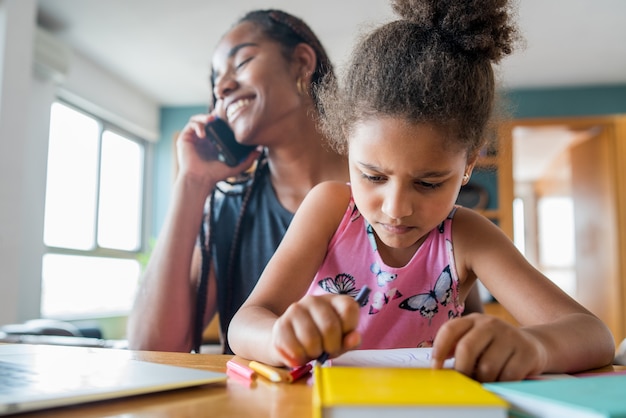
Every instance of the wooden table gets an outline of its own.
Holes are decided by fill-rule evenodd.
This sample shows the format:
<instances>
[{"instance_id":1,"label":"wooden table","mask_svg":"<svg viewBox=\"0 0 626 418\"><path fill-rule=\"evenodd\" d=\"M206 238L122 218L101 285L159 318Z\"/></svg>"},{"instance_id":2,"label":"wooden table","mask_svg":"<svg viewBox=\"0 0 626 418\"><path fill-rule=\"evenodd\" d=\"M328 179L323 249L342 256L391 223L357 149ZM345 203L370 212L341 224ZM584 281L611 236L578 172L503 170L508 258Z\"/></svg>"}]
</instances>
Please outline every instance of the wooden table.
<instances>
[{"instance_id":1,"label":"wooden table","mask_svg":"<svg viewBox=\"0 0 626 418\"><path fill-rule=\"evenodd\" d=\"M157 417L161 418L178 417L235 417L308 418L312 416L311 391L310 383L305 378L292 384L275 384L260 378L254 380L252 386L230 378L224 383L212 384L198 387L137 396L70 407L64 407L16 415L20 418L44 417L67 418L115 417L134 418ZM221 355L117 350L121 354L133 359L220 372L226 372L226 362L233 356ZM66 349L83 349L76 347L69 347Z\"/></svg>"},{"instance_id":2,"label":"wooden table","mask_svg":"<svg viewBox=\"0 0 626 418\"><path fill-rule=\"evenodd\" d=\"M68 418L114 417L133 418L157 417L161 418L178 417L202 417L217 418L221 417L290 418L310 418L312 414L312 398L311 379L303 379L293 384L271 383L261 378L256 379L251 385L229 378L226 383L222 383L160 393L137 396L70 407L59 408L17 415L21 418L43 417ZM140 360L220 372L225 372L227 360L233 356L219 355L116 350L121 355ZM604 372L620 369L626 370L626 366L609 366L595 371ZM81 349L73 346L67 349Z\"/></svg>"}]
</instances>

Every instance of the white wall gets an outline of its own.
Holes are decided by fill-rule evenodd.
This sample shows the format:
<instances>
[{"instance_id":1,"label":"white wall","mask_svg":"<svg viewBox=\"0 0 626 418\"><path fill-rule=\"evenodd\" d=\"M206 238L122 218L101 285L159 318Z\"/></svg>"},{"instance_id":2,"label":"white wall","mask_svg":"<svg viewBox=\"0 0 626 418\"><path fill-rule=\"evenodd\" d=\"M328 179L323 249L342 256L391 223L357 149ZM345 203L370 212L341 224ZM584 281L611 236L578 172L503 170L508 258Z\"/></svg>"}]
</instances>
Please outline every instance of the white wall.
<instances>
[{"instance_id":1,"label":"white wall","mask_svg":"<svg viewBox=\"0 0 626 418\"><path fill-rule=\"evenodd\" d=\"M29 244L33 244L36 232L27 223L35 208L30 205L40 202L29 202L27 187L31 182L33 174L27 171L31 164L26 161L30 147L29 134L31 81L26 70L32 68L32 53L22 46L32 44L35 5L34 0L0 0L0 26L2 33L0 80L0 276L0 323L16 321L19 317L33 315L36 301L28 291L34 282L31 274L37 267L27 263L26 251L37 252L37 246L28 249ZM39 290L36 286L34 292Z\"/></svg>"},{"instance_id":2,"label":"white wall","mask_svg":"<svg viewBox=\"0 0 626 418\"><path fill-rule=\"evenodd\" d=\"M57 97L62 97L146 139L155 140L159 137L159 104L130 86L107 73L76 53L72 53L66 76L59 78L41 71L34 72L34 43L36 30L36 0L0 0L0 325L24 321L40 316L41 261L44 250L42 241L46 175L48 132L50 106Z\"/></svg>"}]
</instances>

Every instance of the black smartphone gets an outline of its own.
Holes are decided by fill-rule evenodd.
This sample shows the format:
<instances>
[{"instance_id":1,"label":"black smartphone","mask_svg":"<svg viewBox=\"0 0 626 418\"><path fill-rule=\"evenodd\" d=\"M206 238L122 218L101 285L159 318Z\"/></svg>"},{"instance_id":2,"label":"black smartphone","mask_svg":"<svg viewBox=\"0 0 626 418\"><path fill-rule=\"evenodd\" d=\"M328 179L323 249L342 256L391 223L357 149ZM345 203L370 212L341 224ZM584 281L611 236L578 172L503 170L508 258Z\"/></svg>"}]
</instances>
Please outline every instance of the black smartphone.
<instances>
[{"instance_id":1,"label":"black smartphone","mask_svg":"<svg viewBox=\"0 0 626 418\"><path fill-rule=\"evenodd\" d=\"M237 142L233 132L227 123L220 118L216 118L207 124L205 129L208 138L216 147L218 151L218 159L229 166L234 167L243 161L257 146L243 145Z\"/></svg>"}]
</instances>

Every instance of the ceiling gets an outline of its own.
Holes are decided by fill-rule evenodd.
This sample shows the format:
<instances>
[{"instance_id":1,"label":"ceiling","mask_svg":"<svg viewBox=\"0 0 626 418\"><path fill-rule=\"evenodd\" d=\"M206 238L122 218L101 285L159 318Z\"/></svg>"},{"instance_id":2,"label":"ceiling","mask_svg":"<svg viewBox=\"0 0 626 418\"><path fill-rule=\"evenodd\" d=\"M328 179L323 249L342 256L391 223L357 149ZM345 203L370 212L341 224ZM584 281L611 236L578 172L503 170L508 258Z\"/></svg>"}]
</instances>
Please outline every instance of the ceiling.
<instances>
[{"instance_id":1,"label":"ceiling","mask_svg":"<svg viewBox=\"0 0 626 418\"><path fill-rule=\"evenodd\" d=\"M247 11L258 8L279 8L303 18L320 37L334 63L341 65L348 54L355 37L374 24L389 20L393 17L388 0L273 0L175 0L38 0L40 25L68 44L76 51L164 106L202 105L208 102L210 57L219 38L237 18ZM500 75L504 86L510 88L578 86L626 84L626 0L519 0L519 22L527 46L502 62Z\"/></svg>"},{"instance_id":2,"label":"ceiling","mask_svg":"<svg viewBox=\"0 0 626 418\"><path fill-rule=\"evenodd\" d=\"M263 8L279 8L303 18L319 36L333 62L339 66L343 64L357 35L377 24L394 18L387 0L142 0L38 0L39 9L38 24L72 47L75 51L164 106L204 105L208 103L210 58L219 39L235 20L249 10ZM626 0L519 0L518 21L526 46L503 60L499 73L504 88L536 88L588 86L626 84ZM571 139L571 135L562 132L559 140L547 141L541 135L534 141L528 140L516 148L515 178L528 180L539 176Z\"/></svg>"}]
</instances>

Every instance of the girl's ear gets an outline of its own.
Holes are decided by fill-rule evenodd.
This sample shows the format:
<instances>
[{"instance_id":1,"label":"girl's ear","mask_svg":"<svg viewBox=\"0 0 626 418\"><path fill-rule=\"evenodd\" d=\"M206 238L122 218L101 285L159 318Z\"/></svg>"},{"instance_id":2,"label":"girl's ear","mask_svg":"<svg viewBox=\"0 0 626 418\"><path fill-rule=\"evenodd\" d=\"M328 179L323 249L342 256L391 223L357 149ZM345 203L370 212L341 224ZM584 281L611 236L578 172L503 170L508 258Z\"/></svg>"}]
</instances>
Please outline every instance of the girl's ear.
<instances>
[{"instance_id":1,"label":"girl's ear","mask_svg":"<svg viewBox=\"0 0 626 418\"><path fill-rule=\"evenodd\" d=\"M477 161L478 157L478 155L475 156L470 158L466 164L465 172L464 172L467 177L467 182L471 176L473 170Z\"/></svg>"},{"instance_id":2,"label":"girl's ear","mask_svg":"<svg viewBox=\"0 0 626 418\"><path fill-rule=\"evenodd\" d=\"M294 68L296 72L296 77L303 78L308 86L310 83L311 77L317 65L317 57L313 48L309 45L305 43L300 43L294 48L293 58Z\"/></svg>"}]
</instances>

